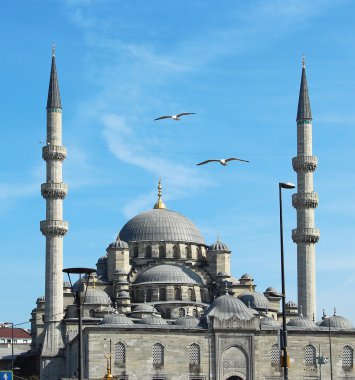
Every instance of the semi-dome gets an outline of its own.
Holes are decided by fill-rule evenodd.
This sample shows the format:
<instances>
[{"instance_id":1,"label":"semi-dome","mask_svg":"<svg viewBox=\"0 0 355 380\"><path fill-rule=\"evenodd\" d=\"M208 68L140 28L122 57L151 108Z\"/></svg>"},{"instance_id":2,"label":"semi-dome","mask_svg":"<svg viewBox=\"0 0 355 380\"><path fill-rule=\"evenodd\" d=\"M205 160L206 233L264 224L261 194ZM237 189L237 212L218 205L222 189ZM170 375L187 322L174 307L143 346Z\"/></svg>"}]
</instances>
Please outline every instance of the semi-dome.
<instances>
[{"instance_id":1,"label":"semi-dome","mask_svg":"<svg viewBox=\"0 0 355 380\"><path fill-rule=\"evenodd\" d=\"M129 220L121 230L119 234L120 238L127 242L140 241L153 241L157 242L162 241L169 242L187 242L199 244L204 244L204 240L198 229L189 219L177 212L162 208L158 208L145 212L141 213Z\"/></svg>"},{"instance_id":2,"label":"semi-dome","mask_svg":"<svg viewBox=\"0 0 355 380\"><path fill-rule=\"evenodd\" d=\"M147 270L140 274L134 283L136 284L149 283L161 283L184 284L203 284L201 277L196 273L190 269L186 267L178 265L174 265L162 264L163 265L158 265Z\"/></svg>"},{"instance_id":3,"label":"semi-dome","mask_svg":"<svg viewBox=\"0 0 355 380\"><path fill-rule=\"evenodd\" d=\"M352 329L353 327L352 323L347 319L344 317L336 315L333 315L333 316L323 319L323 320L320 324L320 326L327 327L331 326L330 327L341 329Z\"/></svg>"},{"instance_id":4,"label":"semi-dome","mask_svg":"<svg viewBox=\"0 0 355 380\"><path fill-rule=\"evenodd\" d=\"M266 317L261 318L260 323L263 326L276 327L280 327L280 323L273 318L269 316L264 316Z\"/></svg>"},{"instance_id":5,"label":"semi-dome","mask_svg":"<svg viewBox=\"0 0 355 380\"><path fill-rule=\"evenodd\" d=\"M197 327L200 322L201 321L197 318L196 317L187 315L179 318L175 320L174 324L186 327L193 328Z\"/></svg>"},{"instance_id":6,"label":"semi-dome","mask_svg":"<svg viewBox=\"0 0 355 380\"><path fill-rule=\"evenodd\" d=\"M93 288L89 288L86 290L86 294L85 303L87 305L91 304L100 305L107 305L111 303L111 301L108 295L105 291L99 289Z\"/></svg>"},{"instance_id":7,"label":"semi-dome","mask_svg":"<svg viewBox=\"0 0 355 380\"><path fill-rule=\"evenodd\" d=\"M168 324L164 319L159 316L155 315L150 315L142 319L142 323L144 324L153 325L166 325Z\"/></svg>"},{"instance_id":8,"label":"semi-dome","mask_svg":"<svg viewBox=\"0 0 355 380\"><path fill-rule=\"evenodd\" d=\"M157 311L154 306L150 304L144 303L136 306L132 312L133 313L157 313Z\"/></svg>"},{"instance_id":9,"label":"semi-dome","mask_svg":"<svg viewBox=\"0 0 355 380\"><path fill-rule=\"evenodd\" d=\"M313 328L317 327L315 323L306 317L305 317L301 315L297 317L290 320L287 324L287 326L290 326L304 328Z\"/></svg>"},{"instance_id":10,"label":"semi-dome","mask_svg":"<svg viewBox=\"0 0 355 380\"><path fill-rule=\"evenodd\" d=\"M254 315L251 309L248 308L242 301L237 298L230 295L226 294L215 299L212 303L206 310L203 316L205 318L212 316L220 320L227 320L235 316L236 317L241 320L250 320L254 318Z\"/></svg>"},{"instance_id":11,"label":"semi-dome","mask_svg":"<svg viewBox=\"0 0 355 380\"><path fill-rule=\"evenodd\" d=\"M218 238L217 241L208 247L208 250L213 251L230 251L227 245L219 240Z\"/></svg>"},{"instance_id":12,"label":"semi-dome","mask_svg":"<svg viewBox=\"0 0 355 380\"><path fill-rule=\"evenodd\" d=\"M237 297L247 306L249 306L254 309L259 309L266 310L270 308L270 304L268 300L263 294L256 292L252 291L248 291L248 292L242 294Z\"/></svg>"},{"instance_id":13,"label":"semi-dome","mask_svg":"<svg viewBox=\"0 0 355 380\"><path fill-rule=\"evenodd\" d=\"M124 314L114 313L115 314L110 314L103 318L103 319L100 324L107 325L131 325L133 324L132 320L125 316Z\"/></svg>"}]
</instances>

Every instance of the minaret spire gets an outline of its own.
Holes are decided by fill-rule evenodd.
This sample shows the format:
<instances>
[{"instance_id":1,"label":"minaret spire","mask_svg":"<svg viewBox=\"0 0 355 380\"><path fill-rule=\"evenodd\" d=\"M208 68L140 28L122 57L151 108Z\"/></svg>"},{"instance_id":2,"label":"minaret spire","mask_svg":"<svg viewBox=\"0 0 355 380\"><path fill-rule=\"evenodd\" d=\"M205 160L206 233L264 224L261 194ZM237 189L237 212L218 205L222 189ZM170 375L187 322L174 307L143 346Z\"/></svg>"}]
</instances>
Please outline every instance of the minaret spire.
<instances>
[{"instance_id":1,"label":"minaret spire","mask_svg":"<svg viewBox=\"0 0 355 380\"><path fill-rule=\"evenodd\" d=\"M162 188L161 183L161 178L159 178L158 185L158 199L154 206L154 209L166 209L166 205L164 203L161 198L162 194L161 192Z\"/></svg>"},{"instance_id":2,"label":"minaret spire","mask_svg":"<svg viewBox=\"0 0 355 380\"><path fill-rule=\"evenodd\" d=\"M292 239L297 245L298 304L306 317L312 320L313 315L316 315L316 277L315 254L315 245L318 241L320 236L320 232L315 226L314 210L318 205L318 195L313 189L313 173L316 169L317 165L317 157L312 155L312 117L306 76L305 61L303 56L302 63L302 72L297 114L297 156L292 159L293 168L297 174L297 193L292 195L292 203L297 211L297 228L292 231Z\"/></svg>"},{"instance_id":3,"label":"minaret spire","mask_svg":"<svg viewBox=\"0 0 355 380\"><path fill-rule=\"evenodd\" d=\"M45 331L41 359L41 379L57 379L62 377L62 371L65 367L60 350L63 346L63 334L61 322L63 317L63 238L68 230L68 223L63 220L63 201L67 193L67 186L62 180L62 163L66 156L66 150L62 143L62 111L55 60L55 52L52 48L52 61L47 106L47 129L46 144L42 149L42 156L46 163L46 182L41 185L41 193L46 202L46 219L40 222L40 229L46 240L45 295L45 314L44 327Z\"/></svg>"}]
</instances>

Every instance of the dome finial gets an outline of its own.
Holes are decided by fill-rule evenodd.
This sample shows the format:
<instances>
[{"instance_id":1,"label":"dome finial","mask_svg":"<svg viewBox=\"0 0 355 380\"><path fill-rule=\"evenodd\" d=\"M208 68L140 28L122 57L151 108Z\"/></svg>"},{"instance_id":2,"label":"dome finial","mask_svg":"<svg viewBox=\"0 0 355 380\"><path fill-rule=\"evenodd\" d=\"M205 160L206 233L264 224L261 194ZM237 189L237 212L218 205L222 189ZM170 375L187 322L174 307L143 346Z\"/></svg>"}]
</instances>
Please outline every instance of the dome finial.
<instances>
[{"instance_id":1,"label":"dome finial","mask_svg":"<svg viewBox=\"0 0 355 380\"><path fill-rule=\"evenodd\" d=\"M55 57L55 42L52 42L52 57Z\"/></svg>"},{"instance_id":2,"label":"dome finial","mask_svg":"<svg viewBox=\"0 0 355 380\"><path fill-rule=\"evenodd\" d=\"M161 191L162 187L161 184L161 178L159 178L158 187L158 199L154 206L154 209L166 209L166 206L163 202L161 198Z\"/></svg>"},{"instance_id":3,"label":"dome finial","mask_svg":"<svg viewBox=\"0 0 355 380\"><path fill-rule=\"evenodd\" d=\"M302 317L303 317L303 308L301 304L299 307L299 316Z\"/></svg>"},{"instance_id":4,"label":"dome finial","mask_svg":"<svg viewBox=\"0 0 355 380\"><path fill-rule=\"evenodd\" d=\"M229 294L228 287L228 283L229 282L225 281L225 295L228 295Z\"/></svg>"},{"instance_id":5,"label":"dome finial","mask_svg":"<svg viewBox=\"0 0 355 380\"><path fill-rule=\"evenodd\" d=\"M334 316L336 316L336 307L334 307Z\"/></svg>"},{"instance_id":6,"label":"dome finial","mask_svg":"<svg viewBox=\"0 0 355 380\"><path fill-rule=\"evenodd\" d=\"M303 53L302 58L302 68L305 68L305 56Z\"/></svg>"}]
</instances>

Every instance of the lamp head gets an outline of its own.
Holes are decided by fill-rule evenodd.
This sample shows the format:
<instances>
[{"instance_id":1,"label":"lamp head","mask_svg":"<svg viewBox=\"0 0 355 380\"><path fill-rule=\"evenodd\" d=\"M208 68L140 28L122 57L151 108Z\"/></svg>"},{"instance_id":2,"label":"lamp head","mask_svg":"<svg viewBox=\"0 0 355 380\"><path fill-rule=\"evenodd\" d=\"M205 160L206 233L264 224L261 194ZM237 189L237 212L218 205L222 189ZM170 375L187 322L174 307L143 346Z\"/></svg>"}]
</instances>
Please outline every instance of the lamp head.
<instances>
[{"instance_id":1,"label":"lamp head","mask_svg":"<svg viewBox=\"0 0 355 380\"><path fill-rule=\"evenodd\" d=\"M283 182L285 183L280 182L279 185L282 188L287 189L291 189L295 188L295 185L293 183L287 182Z\"/></svg>"}]
</instances>

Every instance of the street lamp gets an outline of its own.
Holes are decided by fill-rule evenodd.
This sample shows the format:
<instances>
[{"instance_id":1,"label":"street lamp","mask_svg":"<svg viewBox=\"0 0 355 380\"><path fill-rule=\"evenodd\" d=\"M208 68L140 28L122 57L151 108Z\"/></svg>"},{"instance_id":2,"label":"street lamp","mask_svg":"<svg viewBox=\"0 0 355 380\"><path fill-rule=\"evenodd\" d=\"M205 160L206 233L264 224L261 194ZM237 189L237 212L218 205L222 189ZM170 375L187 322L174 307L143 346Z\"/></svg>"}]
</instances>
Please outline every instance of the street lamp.
<instances>
[{"instance_id":1,"label":"street lamp","mask_svg":"<svg viewBox=\"0 0 355 380\"><path fill-rule=\"evenodd\" d=\"M78 360L79 364L78 373L78 379L83 380L83 366L82 343L82 306L85 301L86 293L90 277L92 273L96 272L96 270L91 268L68 268L63 270L63 272L68 274L68 276L72 291L74 296L74 300L78 311ZM82 277L82 275L86 275L85 289L82 288L81 284L76 288L74 288L69 274L79 274L79 281ZM82 290L84 290L84 294L85 295L81 296Z\"/></svg>"},{"instance_id":2,"label":"street lamp","mask_svg":"<svg viewBox=\"0 0 355 380\"><path fill-rule=\"evenodd\" d=\"M282 292L282 343L281 347L283 360L282 364L283 366L284 380L288 380L288 363L287 340L286 315L285 304L285 300L286 296L285 289L285 283L284 262L284 258L283 235L283 231L282 208L282 189L291 189L295 188L295 185L291 183L283 183L279 182L279 199L280 221L280 237L281 259L281 270Z\"/></svg>"}]
</instances>

